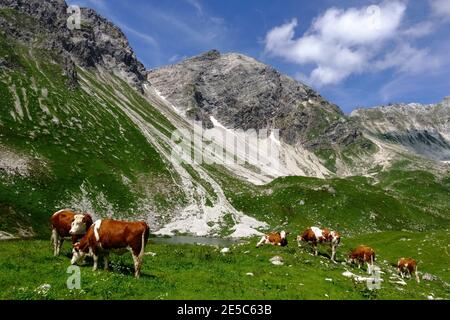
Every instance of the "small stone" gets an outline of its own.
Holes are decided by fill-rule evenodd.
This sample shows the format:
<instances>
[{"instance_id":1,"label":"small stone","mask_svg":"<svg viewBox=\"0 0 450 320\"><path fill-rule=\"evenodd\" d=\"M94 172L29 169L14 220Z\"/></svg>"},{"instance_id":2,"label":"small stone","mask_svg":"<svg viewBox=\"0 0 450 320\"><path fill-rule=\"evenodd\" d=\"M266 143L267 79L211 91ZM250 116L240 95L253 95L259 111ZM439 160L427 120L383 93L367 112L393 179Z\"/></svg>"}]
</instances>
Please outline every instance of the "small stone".
<instances>
[{"instance_id":1,"label":"small stone","mask_svg":"<svg viewBox=\"0 0 450 320\"><path fill-rule=\"evenodd\" d=\"M431 274L427 273L425 273L422 277L423 280L428 281L434 281L438 280L438 277L435 276Z\"/></svg>"},{"instance_id":2,"label":"small stone","mask_svg":"<svg viewBox=\"0 0 450 320\"><path fill-rule=\"evenodd\" d=\"M269 260L272 264L277 265L284 265L284 261L282 257L280 256L275 256Z\"/></svg>"}]
</instances>

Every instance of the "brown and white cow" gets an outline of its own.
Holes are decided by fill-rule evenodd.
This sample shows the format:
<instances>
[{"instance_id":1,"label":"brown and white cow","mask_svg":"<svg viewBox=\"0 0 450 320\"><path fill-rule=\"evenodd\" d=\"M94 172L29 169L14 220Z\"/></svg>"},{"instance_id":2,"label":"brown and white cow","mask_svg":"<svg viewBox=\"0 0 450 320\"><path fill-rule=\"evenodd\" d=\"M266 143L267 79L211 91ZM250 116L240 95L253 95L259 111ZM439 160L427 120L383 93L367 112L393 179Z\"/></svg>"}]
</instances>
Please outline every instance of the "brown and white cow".
<instances>
[{"instance_id":1,"label":"brown and white cow","mask_svg":"<svg viewBox=\"0 0 450 320\"><path fill-rule=\"evenodd\" d=\"M317 244L329 244L331 248L332 253L331 254L331 261L335 262L336 251L341 239L340 234L336 231L331 231L327 228L321 229L317 227L311 227L303 232L302 234L297 237L298 245L300 248L302 242L306 242L310 244L313 248L314 252L317 257L318 253L318 249Z\"/></svg>"},{"instance_id":2,"label":"brown and white cow","mask_svg":"<svg viewBox=\"0 0 450 320\"><path fill-rule=\"evenodd\" d=\"M358 268L362 268L361 267L365 262L367 265L367 270L369 274L370 274L373 269L375 258L375 251L371 248L367 246L361 245L351 251L348 257L348 263L352 264L356 262L358 264Z\"/></svg>"},{"instance_id":3,"label":"brown and white cow","mask_svg":"<svg viewBox=\"0 0 450 320\"><path fill-rule=\"evenodd\" d=\"M80 242L74 245L71 263L75 264L83 260L87 254L92 255L94 262L93 270L96 271L98 267L98 260L101 255L104 259L104 266L106 271L108 268L108 258L111 251L121 254L129 250L133 256L135 272L135 277L139 279L144 253L145 247L149 237L149 227L147 223L142 221L138 222L130 222L111 220L97 220L90 228Z\"/></svg>"},{"instance_id":4,"label":"brown and white cow","mask_svg":"<svg viewBox=\"0 0 450 320\"><path fill-rule=\"evenodd\" d=\"M264 235L261 239L257 244L256 246L257 248L265 244L270 244L276 246L287 246L288 244L287 238L286 238L289 233L285 231L280 231L282 232L271 233Z\"/></svg>"},{"instance_id":5,"label":"brown and white cow","mask_svg":"<svg viewBox=\"0 0 450 320\"><path fill-rule=\"evenodd\" d=\"M403 279L405 275L411 277L413 276L411 275L415 275L416 279L417 282L420 283L420 279L418 273L417 261L415 259L409 258L402 258L398 260L397 268L398 266L398 271Z\"/></svg>"},{"instance_id":6,"label":"brown and white cow","mask_svg":"<svg viewBox=\"0 0 450 320\"><path fill-rule=\"evenodd\" d=\"M54 255L58 256L60 252L64 239L65 238L72 238L72 244L76 243L86 232L93 223L92 218L89 214L78 214L71 210L63 209L53 214L50 220L51 220L52 233L51 240L54 250ZM74 229L74 221L77 227L78 228Z\"/></svg>"}]
</instances>

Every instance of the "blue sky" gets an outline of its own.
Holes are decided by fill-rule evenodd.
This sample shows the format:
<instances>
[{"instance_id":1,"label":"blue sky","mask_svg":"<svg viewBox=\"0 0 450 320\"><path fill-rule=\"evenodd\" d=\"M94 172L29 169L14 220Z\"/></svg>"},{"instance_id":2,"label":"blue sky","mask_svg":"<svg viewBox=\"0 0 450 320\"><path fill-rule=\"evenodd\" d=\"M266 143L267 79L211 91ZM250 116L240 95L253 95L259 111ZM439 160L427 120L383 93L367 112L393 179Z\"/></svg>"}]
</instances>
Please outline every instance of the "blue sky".
<instances>
[{"instance_id":1,"label":"blue sky","mask_svg":"<svg viewBox=\"0 0 450 320\"><path fill-rule=\"evenodd\" d=\"M356 1L318 0L314 1L284 0L132 0L71 0L67 3L91 7L121 27L140 60L149 68L166 65L211 49L217 49L223 52L239 52L253 57L274 67L284 73L310 85L326 98L348 112L357 107L367 107L395 102L437 103L450 93L450 0L394 0Z\"/></svg>"}]
</instances>

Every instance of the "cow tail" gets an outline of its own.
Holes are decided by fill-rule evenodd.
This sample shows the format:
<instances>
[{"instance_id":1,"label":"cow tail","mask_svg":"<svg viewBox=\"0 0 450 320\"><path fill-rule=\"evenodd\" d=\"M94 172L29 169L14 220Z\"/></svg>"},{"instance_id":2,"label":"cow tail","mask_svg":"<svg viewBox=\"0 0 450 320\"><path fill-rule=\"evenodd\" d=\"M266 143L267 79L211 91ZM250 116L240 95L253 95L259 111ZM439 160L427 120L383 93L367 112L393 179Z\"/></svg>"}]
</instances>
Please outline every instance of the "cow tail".
<instances>
[{"instance_id":1,"label":"cow tail","mask_svg":"<svg viewBox=\"0 0 450 320\"><path fill-rule=\"evenodd\" d=\"M141 249L139 255L139 259L143 259L141 258L143 257L145 252L146 238L148 237L149 229L147 225L145 225L145 229L143 230L142 235Z\"/></svg>"}]
</instances>

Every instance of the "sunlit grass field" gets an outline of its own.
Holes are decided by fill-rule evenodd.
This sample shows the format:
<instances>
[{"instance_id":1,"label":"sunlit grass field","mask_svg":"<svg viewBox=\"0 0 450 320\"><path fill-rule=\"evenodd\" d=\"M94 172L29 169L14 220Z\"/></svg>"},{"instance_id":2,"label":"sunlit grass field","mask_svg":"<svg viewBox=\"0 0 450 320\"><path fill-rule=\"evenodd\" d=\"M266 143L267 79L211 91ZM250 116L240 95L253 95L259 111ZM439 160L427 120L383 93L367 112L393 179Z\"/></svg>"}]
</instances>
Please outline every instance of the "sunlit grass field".
<instances>
[{"instance_id":1,"label":"sunlit grass field","mask_svg":"<svg viewBox=\"0 0 450 320\"><path fill-rule=\"evenodd\" d=\"M400 299L450 299L450 262L448 236L449 229L427 233L391 232L371 234L353 238L343 238L343 242L338 251L338 264L331 263L328 257L328 247L322 247L318 257L312 256L309 248L298 248L291 234L289 246L284 248L268 246L255 248L256 238L244 243L231 246L230 253L222 254L219 247L198 245L173 245L148 243L146 250L157 255L146 254L141 279L133 278L133 263L130 255L113 256L109 271L92 271L92 263L88 260L81 267L81 290L68 290L66 283L69 276L67 269L70 264L70 244L66 243L61 257L53 258L49 241L39 240L0 242L0 299L236 299ZM341 274L347 270L365 276L365 270L344 264L345 254L353 247L361 243L372 246L377 252L377 265L381 267L383 279L380 290L368 290L366 283L357 283ZM418 284L413 280L406 280L406 286L390 282L399 279L390 279L396 272L394 265L399 257L413 257L418 260L420 274L428 273L438 278L433 281L422 281ZM282 256L285 265L275 266L268 261L276 255Z\"/></svg>"}]
</instances>

